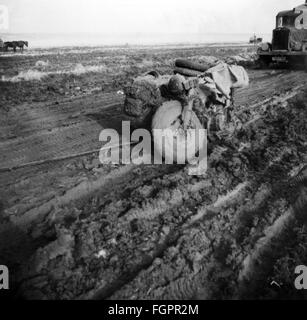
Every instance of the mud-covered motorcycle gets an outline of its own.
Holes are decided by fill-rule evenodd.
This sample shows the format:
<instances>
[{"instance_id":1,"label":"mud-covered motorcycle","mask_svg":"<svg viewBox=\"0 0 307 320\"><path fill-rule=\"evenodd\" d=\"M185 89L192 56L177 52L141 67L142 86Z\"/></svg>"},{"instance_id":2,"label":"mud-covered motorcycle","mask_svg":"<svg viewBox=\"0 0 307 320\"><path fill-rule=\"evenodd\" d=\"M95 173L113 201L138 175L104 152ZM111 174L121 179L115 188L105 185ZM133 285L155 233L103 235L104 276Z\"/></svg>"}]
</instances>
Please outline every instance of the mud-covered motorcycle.
<instances>
[{"instance_id":1,"label":"mud-covered motorcycle","mask_svg":"<svg viewBox=\"0 0 307 320\"><path fill-rule=\"evenodd\" d=\"M203 141L199 140L195 146L194 141L195 137L190 133L194 130L207 129L209 143L228 129L234 126L233 112L234 108L233 99L234 89L248 86L249 79L244 67L222 63L213 66L209 66L179 59L175 61L174 75L161 75L154 71L138 77L126 88L125 113L130 116L135 127L142 127L151 128L155 149L162 154L163 158L167 160L175 154L185 154L185 159L188 161L195 157L195 152L199 152L204 145Z\"/></svg>"}]
</instances>

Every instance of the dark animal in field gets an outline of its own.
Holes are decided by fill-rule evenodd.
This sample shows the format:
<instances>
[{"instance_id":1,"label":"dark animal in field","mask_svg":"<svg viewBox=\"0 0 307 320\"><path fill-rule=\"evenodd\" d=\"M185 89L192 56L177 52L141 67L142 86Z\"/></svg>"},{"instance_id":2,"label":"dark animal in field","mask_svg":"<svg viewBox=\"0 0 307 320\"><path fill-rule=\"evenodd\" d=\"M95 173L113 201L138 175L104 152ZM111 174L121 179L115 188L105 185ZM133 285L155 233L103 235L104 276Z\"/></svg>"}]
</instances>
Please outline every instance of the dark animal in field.
<instances>
[{"instance_id":1,"label":"dark animal in field","mask_svg":"<svg viewBox=\"0 0 307 320\"><path fill-rule=\"evenodd\" d=\"M20 48L20 51L23 52L24 48L24 46L28 47L28 41L11 41L7 42L4 42L4 51L8 51L9 48L12 48L14 52L18 51L15 49Z\"/></svg>"},{"instance_id":2,"label":"dark animal in field","mask_svg":"<svg viewBox=\"0 0 307 320\"><path fill-rule=\"evenodd\" d=\"M17 44L18 42L18 46L23 53L24 47L24 46L28 47L28 41L18 41Z\"/></svg>"},{"instance_id":3,"label":"dark animal in field","mask_svg":"<svg viewBox=\"0 0 307 320\"><path fill-rule=\"evenodd\" d=\"M17 44L17 42L13 41L6 41L8 42L4 42L4 51L8 51L10 47L11 48L12 48L14 52L16 52Z\"/></svg>"}]
</instances>

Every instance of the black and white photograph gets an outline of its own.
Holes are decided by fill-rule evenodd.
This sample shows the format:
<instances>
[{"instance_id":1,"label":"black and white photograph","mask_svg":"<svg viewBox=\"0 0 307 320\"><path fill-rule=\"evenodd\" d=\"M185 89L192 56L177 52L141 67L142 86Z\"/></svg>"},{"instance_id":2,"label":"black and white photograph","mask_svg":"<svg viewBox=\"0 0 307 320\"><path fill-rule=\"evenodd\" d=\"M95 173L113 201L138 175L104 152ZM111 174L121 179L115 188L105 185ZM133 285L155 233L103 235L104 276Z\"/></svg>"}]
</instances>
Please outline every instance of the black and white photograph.
<instances>
[{"instance_id":1,"label":"black and white photograph","mask_svg":"<svg viewBox=\"0 0 307 320\"><path fill-rule=\"evenodd\" d=\"M0 0L0 298L12 300L96 300L110 302L106 315L142 318L149 314L157 318L162 315L200 315L201 302L232 300L307 300L307 0L295 0ZM134 304L145 300L155 302L150 309Z\"/></svg>"}]
</instances>

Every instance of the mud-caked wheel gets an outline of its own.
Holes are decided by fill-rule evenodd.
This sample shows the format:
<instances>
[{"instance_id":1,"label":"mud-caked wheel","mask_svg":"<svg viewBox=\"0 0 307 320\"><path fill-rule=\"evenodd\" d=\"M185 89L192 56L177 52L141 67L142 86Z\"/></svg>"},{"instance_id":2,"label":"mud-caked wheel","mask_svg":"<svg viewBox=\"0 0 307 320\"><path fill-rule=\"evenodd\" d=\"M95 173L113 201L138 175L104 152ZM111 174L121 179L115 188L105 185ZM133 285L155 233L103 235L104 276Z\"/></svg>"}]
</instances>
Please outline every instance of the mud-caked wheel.
<instances>
[{"instance_id":1,"label":"mud-caked wheel","mask_svg":"<svg viewBox=\"0 0 307 320\"><path fill-rule=\"evenodd\" d=\"M159 107L154 116L152 122L152 133L154 141L155 152L158 152L167 163L175 163L179 158L183 159L187 162L195 158L196 154L205 146L206 141L204 136L200 136L200 139L195 139L195 134L193 135L191 130L183 130L183 123L181 118L182 110L182 106L180 102L174 100L166 102L160 107ZM193 131L197 134L198 130L203 128L198 118L194 112L191 112L191 119L189 129L194 129Z\"/></svg>"},{"instance_id":2,"label":"mud-caked wheel","mask_svg":"<svg viewBox=\"0 0 307 320\"><path fill-rule=\"evenodd\" d=\"M225 129L226 123L225 115L223 114L218 114L217 116L216 114L215 121L215 130L218 131L223 131Z\"/></svg>"}]
</instances>

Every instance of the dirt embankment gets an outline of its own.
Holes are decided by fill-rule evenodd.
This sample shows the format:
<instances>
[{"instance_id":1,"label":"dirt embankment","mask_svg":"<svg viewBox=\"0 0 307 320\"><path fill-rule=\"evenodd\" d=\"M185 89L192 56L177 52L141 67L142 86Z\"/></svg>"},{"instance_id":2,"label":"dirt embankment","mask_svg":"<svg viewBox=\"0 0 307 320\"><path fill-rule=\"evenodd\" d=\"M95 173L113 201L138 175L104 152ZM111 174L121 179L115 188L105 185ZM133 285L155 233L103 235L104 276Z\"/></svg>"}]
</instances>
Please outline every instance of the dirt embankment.
<instances>
[{"instance_id":1,"label":"dirt embankment","mask_svg":"<svg viewBox=\"0 0 307 320\"><path fill-rule=\"evenodd\" d=\"M306 263L306 230L301 220L295 220L291 205L296 199L297 191L289 187L288 179L298 171L307 160L306 92L303 87L294 91L295 86L306 86L306 73L298 71L249 70L251 87L236 94L237 114L243 125L231 141L222 141L209 160L210 168L206 177L190 177L183 166L154 165L144 166L100 166L95 155L2 173L3 193L0 238L7 241L1 241L0 256L6 259L14 271L13 285L17 294L25 298L80 299L183 299L280 298L293 297L304 298L304 294L294 289L294 266ZM17 164L22 162L17 155L18 145L32 149L31 142L44 132L48 138L45 153L27 155L27 160L40 160L58 152L58 143L52 143L61 136L62 152L83 150L84 142L90 148L97 148L97 132L107 125L103 119L121 119L121 98L111 92L107 99L104 92L80 100L73 97L49 106L43 103L15 106L9 114L23 110L24 124L22 128L13 121L1 131L1 148L6 148L6 164L10 156ZM77 144L70 137L72 131L71 114L78 125L87 130L82 144ZM117 96L117 106L101 107L101 103L111 100ZM38 125L42 110L46 120L43 126ZM204 54L202 50L188 53L192 56ZM6 143L6 135L11 135L10 147ZM69 129L64 135L62 131L63 127ZM274 280L278 285L271 285Z\"/></svg>"}]
</instances>

